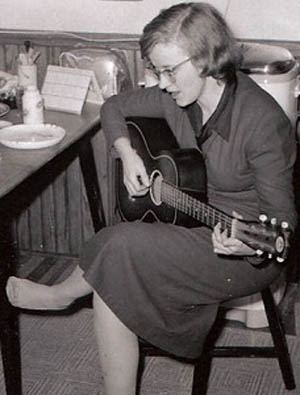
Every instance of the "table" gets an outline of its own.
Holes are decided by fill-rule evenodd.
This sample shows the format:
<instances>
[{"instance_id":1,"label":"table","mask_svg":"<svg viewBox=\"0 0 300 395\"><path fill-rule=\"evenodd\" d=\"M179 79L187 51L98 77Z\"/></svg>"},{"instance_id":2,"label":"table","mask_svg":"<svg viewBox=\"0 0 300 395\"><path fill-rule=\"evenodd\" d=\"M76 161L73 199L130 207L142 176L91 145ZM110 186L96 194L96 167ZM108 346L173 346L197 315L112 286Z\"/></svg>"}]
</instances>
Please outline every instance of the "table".
<instances>
[{"instance_id":1,"label":"table","mask_svg":"<svg viewBox=\"0 0 300 395\"><path fill-rule=\"evenodd\" d=\"M19 150L8 148L0 144L0 271L0 339L6 389L7 395L21 395L22 391L21 378L21 365L17 310L10 305L6 296L5 287L8 276L14 273L17 256L16 252L17 248L13 235L12 223L17 214L24 206L30 194L34 192L35 183L47 183L50 175L68 165L74 158L78 157L89 204L94 230L97 231L105 226L105 218L91 140L100 128L100 121L99 106L94 104L86 103L81 115L52 111L45 111L45 123L55 124L62 127L66 130L66 135L62 141L56 145L48 148L35 150ZM11 110L3 119L11 121L15 124L22 123L22 116L19 110Z\"/></svg>"}]
</instances>

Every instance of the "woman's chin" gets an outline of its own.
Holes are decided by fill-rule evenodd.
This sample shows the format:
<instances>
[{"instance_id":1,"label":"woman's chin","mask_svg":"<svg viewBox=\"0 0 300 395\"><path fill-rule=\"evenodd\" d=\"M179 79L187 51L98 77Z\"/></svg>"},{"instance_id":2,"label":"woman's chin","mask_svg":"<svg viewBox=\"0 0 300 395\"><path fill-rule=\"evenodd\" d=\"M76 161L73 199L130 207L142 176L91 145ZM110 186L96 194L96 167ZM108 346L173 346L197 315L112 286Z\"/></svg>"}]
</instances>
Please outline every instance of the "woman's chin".
<instances>
[{"instance_id":1,"label":"woman's chin","mask_svg":"<svg viewBox=\"0 0 300 395\"><path fill-rule=\"evenodd\" d=\"M180 97L180 95L179 95L175 97L173 97L173 98L178 106L183 107L185 107L187 105L186 100L183 99L185 98Z\"/></svg>"},{"instance_id":2,"label":"woman's chin","mask_svg":"<svg viewBox=\"0 0 300 395\"><path fill-rule=\"evenodd\" d=\"M176 95L172 96L176 103L179 107L185 107L189 105L195 101L193 100L188 100L187 98L180 94L178 94Z\"/></svg>"},{"instance_id":3,"label":"woman's chin","mask_svg":"<svg viewBox=\"0 0 300 395\"><path fill-rule=\"evenodd\" d=\"M181 100L176 100L176 104L180 107L184 108L191 104L189 101Z\"/></svg>"}]
</instances>

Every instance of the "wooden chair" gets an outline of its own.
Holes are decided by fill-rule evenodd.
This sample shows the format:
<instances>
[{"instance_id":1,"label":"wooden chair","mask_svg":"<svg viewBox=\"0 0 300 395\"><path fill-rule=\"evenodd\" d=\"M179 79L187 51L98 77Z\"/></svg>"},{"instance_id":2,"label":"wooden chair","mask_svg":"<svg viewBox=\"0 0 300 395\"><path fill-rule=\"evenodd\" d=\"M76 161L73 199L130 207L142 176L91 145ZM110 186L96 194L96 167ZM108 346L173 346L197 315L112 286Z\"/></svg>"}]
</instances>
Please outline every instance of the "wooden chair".
<instances>
[{"instance_id":1,"label":"wooden chair","mask_svg":"<svg viewBox=\"0 0 300 395\"><path fill-rule=\"evenodd\" d=\"M292 390L296 387L294 375L287 344L285 334L276 304L275 304L273 295L269 287L261 291L262 298L268 321L270 332L273 342L273 346L215 346L217 334L215 331L211 331L204 346L202 354L199 359L191 360L185 360L185 362L191 362L194 366L191 395L203 395L207 394L208 384L211 367L212 358L217 357L246 358L277 358L284 383L287 390ZM164 356L173 357L168 353L163 351L145 342L141 338L140 343L140 356L139 381L140 383L142 373L144 366L144 360L145 356Z\"/></svg>"}]
</instances>

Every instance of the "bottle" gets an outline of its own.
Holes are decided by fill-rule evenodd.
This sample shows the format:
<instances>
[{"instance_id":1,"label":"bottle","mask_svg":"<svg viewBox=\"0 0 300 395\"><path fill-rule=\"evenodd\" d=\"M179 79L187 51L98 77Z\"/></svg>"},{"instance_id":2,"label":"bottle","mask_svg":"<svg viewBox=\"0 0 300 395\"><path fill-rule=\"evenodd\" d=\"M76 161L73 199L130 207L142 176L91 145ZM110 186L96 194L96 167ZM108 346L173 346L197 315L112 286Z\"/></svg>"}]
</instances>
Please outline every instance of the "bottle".
<instances>
[{"instance_id":1,"label":"bottle","mask_svg":"<svg viewBox=\"0 0 300 395\"><path fill-rule=\"evenodd\" d=\"M33 85L29 85L25 90L22 97L23 119L24 124L41 124L44 122L43 103L43 99L37 87Z\"/></svg>"}]
</instances>

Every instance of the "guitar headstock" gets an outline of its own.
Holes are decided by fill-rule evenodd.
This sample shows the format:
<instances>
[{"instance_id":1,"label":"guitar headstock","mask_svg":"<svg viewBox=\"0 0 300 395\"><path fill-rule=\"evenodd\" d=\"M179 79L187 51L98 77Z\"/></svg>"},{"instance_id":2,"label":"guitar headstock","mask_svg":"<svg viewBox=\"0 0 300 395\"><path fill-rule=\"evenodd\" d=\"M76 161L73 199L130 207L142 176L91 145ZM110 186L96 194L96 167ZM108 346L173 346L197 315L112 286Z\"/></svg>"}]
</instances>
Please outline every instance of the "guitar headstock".
<instances>
[{"instance_id":1,"label":"guitar headstock","mask_svg":"<svg viewBox=\"0 0 300 395\"><path fill-rule=\"evenodd\" d=\"M289 246L290 230L287 222L284 221L278 224L276 218L269 220L266 215L261 215L259 218L259 222L247 222L239 221L236 225L235 230L237 233L236 237L252 248L258 251L267 253L269 257L275 256L278 262L283 262L287 257Z\"/></svg>"}]
</instances>

